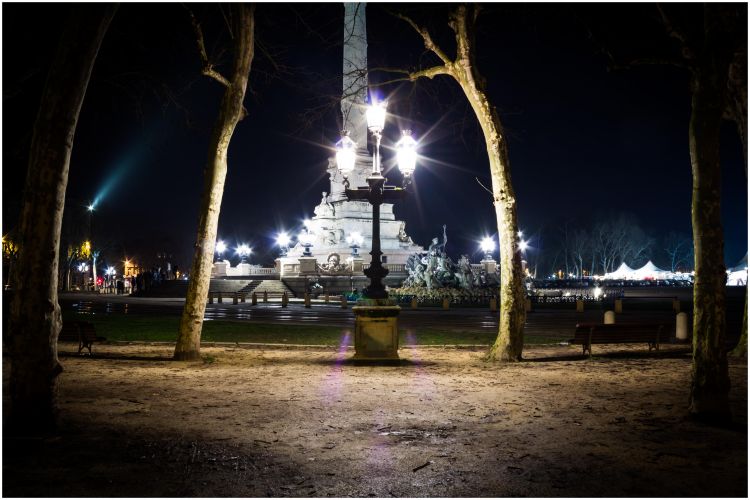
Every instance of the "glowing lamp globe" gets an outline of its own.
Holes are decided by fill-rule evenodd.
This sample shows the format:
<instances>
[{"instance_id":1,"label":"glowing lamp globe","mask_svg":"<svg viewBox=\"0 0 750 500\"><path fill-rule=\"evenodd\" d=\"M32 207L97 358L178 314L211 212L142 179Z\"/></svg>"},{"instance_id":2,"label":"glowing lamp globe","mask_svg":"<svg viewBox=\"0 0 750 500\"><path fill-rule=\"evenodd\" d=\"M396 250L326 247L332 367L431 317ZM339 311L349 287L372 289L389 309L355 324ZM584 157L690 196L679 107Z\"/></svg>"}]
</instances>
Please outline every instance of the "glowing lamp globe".
<instances>
[{"instance_id":1,"label":"glowing lamp globe","mask_svg":"<svg viewBox=\"0 0 750 500\"><path fill-rule=\"evenodd\" d=\"M525 252L528 248L528 242L524 240L521 240L519 243L519 249L523 252Z\"/></svg>"},{"instance_id":2,"label":"glowing lamp globe","mask_svg":"<svg viewBox=\"0 0 750 500\"><path fill-rule=\"evenodd\" d=\"M216 245L215 249L218 254L222 254L226 249L226 244L222 241L221 240L217 242Z\"/></svg>"},{"instance_id":3,"label":"glowing lamp globe","mask_svg":"<svg viewBox=\"0 0 750 500\"><path fill-rule=\"evenodd\" d=\"M287 247L291 241L291 239L287 233L286 232L282 232L277 235L277 240L276 238L277 244L281 247Z\"/></svg>"},{"instance_id":4,"label":"glowing lamp globe","mask_svg":"<svg viewBox=\"0 0 750 500\"><path fill-rule=\"evenodd\" d=\"M237 253L241 256L245 257L249 255L251 252L251 248L246 244L240 244L237 249Z\"/></svg>"},{"instance_id":5,"label":"glowing lamp globe","mask_svg":"<svg viewBox=\"0 0 750 500\"><path fill-rule=\"evenodd\" d=\"M395 146L397 153L397 163L400 171L407 177L412 175L416 167L416 163L417 153L416 148L417 144L415 140L412 138L410 130L403 130L401 139L397 142Z\"/></svg>"},{"instance_id":6,"label":"glowing lamp globe","mask_svg":"<svg viewBox=\"0 0 750 500\"><path fill-rule=\"evenodd\" d=\"M366 116L368 127L370 131L379 133L383 130L385 122L386 115L387 101L378 102L374 101L367 109Z\"/></svg>"},{"instance_id":7,"label":"glowing lamp globe","mask_svg":"<svg viewBox=\"0 0 750 500\"><path fill-rule=\"evenodd\" d=\"M495 247L495 244L493 239L489 237L486 237L481 241L480 246L481 250L487 254L489 254L494 251Z\"/></svg>"},{"instance_id":8,"label":"glowing lamp globe","mask_svg":"<svg viewBox=\"0 0 750 500\"><path fill-rule=\"evenodd\" d=\"M347 131L342 131L342 137L336 144L336 161L338 169L346 176L354 170L356 158L356 144L349 136Z\"/></svg>"},{"instance_id":9,"label":"glowing lamp globe","mask_svg":"<svg viewBox=\"0 0 750 500\"><path fill-rule=\"evenodd\" d=\"M363 242L363 238L360 232L354 232L349 235L349 236L348 235L346 240L349 245L352 245L361 246Z\"/></svg>"}]
</instances>

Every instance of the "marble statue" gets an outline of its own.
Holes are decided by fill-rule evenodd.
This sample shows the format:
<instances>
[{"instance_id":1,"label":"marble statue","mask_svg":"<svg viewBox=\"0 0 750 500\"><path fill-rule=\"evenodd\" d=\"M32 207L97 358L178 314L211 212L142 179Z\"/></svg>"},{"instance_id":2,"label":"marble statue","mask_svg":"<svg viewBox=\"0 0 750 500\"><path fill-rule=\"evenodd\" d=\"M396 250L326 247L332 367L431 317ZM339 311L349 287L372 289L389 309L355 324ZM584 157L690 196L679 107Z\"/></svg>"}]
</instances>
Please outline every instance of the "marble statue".
<instances>
[{"instance_id":1,"label":"marble statue","mask_svg":"<svg viewBox=\"0 0 750 500\"><path fill-rule=\"evenodd\" d=\"M499 280L495 274L487 274L484 270L475 272L467 255L461 255L458 263L454 263L445 250L447 243L447 236L446 227L444 224L442 243L438 237L433 238L427 252L415 253L408 258L405 266L408 276L402 285L406 287L416 287L431 290L443 288L456 288L469 291L478 288L482 288L499 285Z\"/></svg>"},{"instance_id":2,"label":"marble statue","mask_svg":"<svg viewBox=\"0 0 750 500\"><path fill-rule=\"evenodd\" d=\"M320 274L325 275L336 275L349 274L351 271L346 263L342 263L339 253L331 253L328 257L326 263L318 265L318 270Z\"/></svg>"}]
</instances>

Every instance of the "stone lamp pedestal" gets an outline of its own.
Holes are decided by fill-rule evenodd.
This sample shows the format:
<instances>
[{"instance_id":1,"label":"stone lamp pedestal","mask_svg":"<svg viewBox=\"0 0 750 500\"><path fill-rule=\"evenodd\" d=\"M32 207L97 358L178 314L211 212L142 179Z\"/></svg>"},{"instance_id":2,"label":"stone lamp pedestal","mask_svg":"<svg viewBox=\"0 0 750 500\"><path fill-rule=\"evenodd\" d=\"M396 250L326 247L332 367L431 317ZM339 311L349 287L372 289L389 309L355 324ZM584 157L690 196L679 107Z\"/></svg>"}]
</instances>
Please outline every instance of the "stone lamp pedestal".
<instances>
[{"instance_id":1,"label":"stone lamp pedestal","mask_svg":"<svg viewBox=\"0 0 750 500\"><path fill-rule=\"evenodd\" d=\"M316 257L299 257L299 274L303 275L310 274L315 274L317 271L317 261Z\"/></svg>"},{"instance_id":2,"label":"stone lamp pedestal","mask_svg":"<svg viewBox=\"0 0 750 500\"><path fill-rule=\"evenodd\" d=\"M225 277L227 274L227 269L228 265L227 261L217 261L213 263L211 277Z\"/></svg>"},{"instance_id":3,"label":"stone lamp pedestal","mask_svg":"<svg viewBox=\"0 0 750 500\"><path fill-rule=\"evenodd\" d=\"M354 339L355 349L354 360L398 360L398 327L397 318L400 312L401 308L390 299L364 299L359 301L352 309L355 315L355 334Z\"/></svg>"},{"instance_id":4,"label":"stone lamp pedestal","mask_svg":"<svg viewBox=\"0 0 750 500\"><path fill-rule=\"evenodd\" d=\"M364 270L364 261L362 257L350 257L351 265L351 269L353 274L362 275Z\"/></svg>"},{"instance_id":5,"label":"stone lamp pedestal","mask_svg":"<svg viewBox=\"0 0 750 500\"><path fill-rule=\"evenodd\" d=\"M497 272L497 262L493 259L484 259L480 262L482 266L484 271L488 274L493 274Z\"/></svg>"}]
</instances>

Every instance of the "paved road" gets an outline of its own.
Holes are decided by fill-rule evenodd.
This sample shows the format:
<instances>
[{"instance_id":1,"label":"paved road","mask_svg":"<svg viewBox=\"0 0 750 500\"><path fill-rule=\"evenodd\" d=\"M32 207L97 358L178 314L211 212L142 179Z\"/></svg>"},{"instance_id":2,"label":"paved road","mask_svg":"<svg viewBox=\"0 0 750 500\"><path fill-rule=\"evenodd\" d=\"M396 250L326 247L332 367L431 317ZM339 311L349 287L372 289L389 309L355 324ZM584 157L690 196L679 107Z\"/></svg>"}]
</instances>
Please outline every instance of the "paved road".
<instances>
[{"instance_id":1,"label":"paved road","mask_svg":"<svg viewBox=\"0 0 750 500\"><path fill-rule=\"evenodd\" d=\"M339 306L317 302L310 308L305 308L301 302L294 301L284 309L277 301L253 306L249 303L233 305L229 303L207 305L205 319L212 320L248 321L262 323L311 324L344 327L353 327L354 317L351 308L343 309ZM109 314L145 314L180 315L185 299L164 299L84 294L62 294L60 300L63 309L86 313ZM447 310L436 308L425 308L414 310L404 307L399 319L400 327L407 329L427 328L457 330L468 330L497 329L498 315L485 308L454 308ZM524 334L529 337L543 337L558 340L565 340L571 337L577 323L588 322L601 322L604 310L598 305L592 305L583 313L576 313L572 305L566 309L538 307L528 315ZM675 316L671 309L671 300L662 301L657 304L651 299L634 299L624 301L624 312L617 317L617 322L662 322L673 325Z\"/></svg>"}]
</instances>

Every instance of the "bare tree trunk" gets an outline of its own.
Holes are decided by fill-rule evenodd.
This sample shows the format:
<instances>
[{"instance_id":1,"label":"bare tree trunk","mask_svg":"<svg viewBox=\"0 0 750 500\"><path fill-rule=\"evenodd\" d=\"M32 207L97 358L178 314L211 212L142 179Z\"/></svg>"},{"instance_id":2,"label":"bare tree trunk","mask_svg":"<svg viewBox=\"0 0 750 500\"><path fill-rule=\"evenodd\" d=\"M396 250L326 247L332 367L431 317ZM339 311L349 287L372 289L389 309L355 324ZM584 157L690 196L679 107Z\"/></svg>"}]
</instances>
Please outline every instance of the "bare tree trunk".
<instances>
[{"instance_id":1,"label":"bare tree trunk","mask_svg":"<svg viewBox=\"0 0 750 500\"><path fill-rule=\"evenodd\" d=\"M175 360L200 360L200 340L204 315L205 311L221 204L227 170L227 152L236 125L244 116L243 103L254 53L254 5L242 4L233 4L234 64L232 76L230 80L220 79L226 88L219 110L210 141L196 242L186 300L181 319L174 355ZM204 67L204 74L214 69ZM198 45L203 46L201 34Z\"/></svg>"},{"instance_id":2,"label":"bare tree trunk","mask_svg":"<svg viewBox=\"0 0 750 500\"><path fill-rule=\"evenodd\" d=\"M515 196L511 181L507 146L498 116L483 93L469 82L464 82L462 86L480 122L485 138L490 165L494 202L499 234L500 278L500 311L498 336L487 356L489 360L518 361L522 360L523 342L523 330L526 318L521 258L517 238L518 229Z\"/></svg>"},{"instance_id":3,"label":"bare tree trunk","mask_svg":"<svg viewBox=\"0 0 750 500\"><path fill-rule=\"evenodd\" d=\"M730 66L728 84L729 101L728 112L729 118L735 122L742 146L746 178L747 180L747 154L748 148L747 139L747 49L744 45L741 50L735 54L734 60ZM738 344L732 352L732 356L747 357L747 325L748 303L748 288L746 284L746 296L741 335Z\"/></svg>"},{"instance_id":4,"label":"bare tree trunk","mask_svg":"<svg viewBox=\"0 0 750 500\"><path fill-rule=\"evenodd\" d=\"M33 132L22 210L19 226L21 239L17 269L17 289L11 306L10 327L11 369L10 373L11 421L16 428L39 433L55 427L57 412L57 377L63 371L57 356L57 338L62 325L57 293L59 246L70 158L77 121L92 69L102 40L116 9L115 5L89 4L76 7L68 20L46 82Z\"/></svg>"},{"instance_id":5,"label":"bare tree trunk","mask_svg":"<svg viewBox=\"0 0 750 500\"><path fill-rule=\"evenodd\" d=\"M484 91L484 80L476 67L473 31L479 11L479 6L459 5L449 18L449 25L455 34L456 56L454 61L435 43L427 29L419 26L411 19L403 15L396 15L407 22L422 37L425 47L441 60L442 64L423 70L413 72L394 70L406 74L412 82L420 78L433 78L438 75L448 75L454 78L461 88L470 104L483 131L489 161L500 246L500 316L498 336L487 356L489 360L518 361L522 359L523 341L523 329L525 321L525 297L520 253L517 236L518 231L515 194L512 187L507 146L501 122L495 108L489 101Z\"/></svg>"},{"instance_id":6,"label":"bare tree trunk","mask_svg":"<svg viewBox=\"0 0 750 500\"><path fill-rule=\"evenodd\" d=\"M723 98L727 81L729 59L723 60L724 55L721 50L715 50L715 45L721 41L720 28L711 17L711 7L706 6L706 49L698 66L694 69L692 81L692 107L690 123L690 150L693 178L692 219L695 254L695 268L693 338L693 364L690 403L690 413L702 419L725 420L731 418L728 400L730 384L725 346L725 294L726 278L724 260L724 244L720 206L720 130L723 107Z\"/></svg>"}]
</instances>

